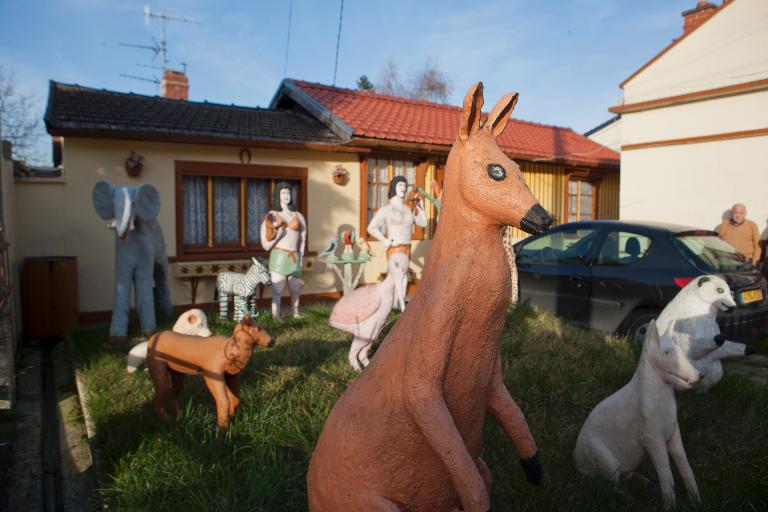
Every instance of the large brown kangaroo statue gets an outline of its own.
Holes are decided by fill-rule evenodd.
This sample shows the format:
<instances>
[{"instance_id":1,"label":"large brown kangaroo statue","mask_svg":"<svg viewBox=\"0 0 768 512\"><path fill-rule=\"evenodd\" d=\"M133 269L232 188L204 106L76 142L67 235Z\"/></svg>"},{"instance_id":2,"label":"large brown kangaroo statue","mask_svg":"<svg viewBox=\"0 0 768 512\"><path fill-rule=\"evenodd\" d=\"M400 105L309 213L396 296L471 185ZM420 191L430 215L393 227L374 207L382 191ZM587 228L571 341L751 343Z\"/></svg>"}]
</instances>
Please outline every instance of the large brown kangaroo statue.
<instances>
[{"instance_id":1,"label":"large brown kangaroo statue","mask_svg":"<svg viewBox=\"0 0 768 512\"><path fill-rule=\"evenodd\" d=\"M495 140L503 131L518 99L516 93L503 97L481 126L482 82L467 92L459 135L448 156L441 217L418 290L378 350L372 362L338 400L328 418L311 459L307 477L309 506L311 512L382 512L409 511L448 512L462 508L467 512L489 511L490 472L480 457L485 413L499 421L511 439L529 480L539 484L541 476L537 447L523 415L504 385L500 357L500 340L510 296L510 274L502 245L503 227L511 224L533 234L545 230L553 220L541 206L524 183L519 167L500 150Z\"/></svg>"}]
</instances>

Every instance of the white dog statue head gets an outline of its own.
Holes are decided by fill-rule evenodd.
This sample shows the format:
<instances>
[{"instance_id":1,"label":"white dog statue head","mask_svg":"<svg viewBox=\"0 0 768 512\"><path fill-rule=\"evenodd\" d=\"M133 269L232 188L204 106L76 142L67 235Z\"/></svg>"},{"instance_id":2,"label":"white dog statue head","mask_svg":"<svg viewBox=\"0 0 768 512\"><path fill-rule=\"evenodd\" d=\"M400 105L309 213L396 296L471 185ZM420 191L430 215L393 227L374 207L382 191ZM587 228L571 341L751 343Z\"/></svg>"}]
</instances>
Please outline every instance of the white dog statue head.
<instances>
[{"instance_id":1,"label":"white dog statue head","mask_svg":"<svg viewBox=\"0 0 768 512\"><path fill-rule=\"evenodd\" d=\"M208 337L212 335L208 327L207 316L201 309L191 309L181 314L173 327L173 331L180 334L200 336L201 337Z\"/></svg>"},{"instance_id":2,"label":"white dog statue head","mask_svg":"<svg viewBox=\"0 0 768 512\"><path fill-rule=\"evenodd\" d=\"M736 307L736 303L734 300L729 286L723 278L713 275L704 275L695 279L688 284L681 290L680 294L688 294L696 297L701 301L712 306L717 311L733 311Z\"/></svg>"},{"instance_id":3,"label":"white dog statue head","mask_svg":"<svg viewBox=\"0 0 768 512\"><path fill-rule=\"evenodd\" d=\"M652 321L647 332L643 347L643 353L640 357L656 370L663 381L679 390L691 389L702 377L701 372L695 368L686 355L683 349L667 336L659 333L656 322ZM668 332L673 332L675 325L674 321Z\"/></svg>"}]
</instances>

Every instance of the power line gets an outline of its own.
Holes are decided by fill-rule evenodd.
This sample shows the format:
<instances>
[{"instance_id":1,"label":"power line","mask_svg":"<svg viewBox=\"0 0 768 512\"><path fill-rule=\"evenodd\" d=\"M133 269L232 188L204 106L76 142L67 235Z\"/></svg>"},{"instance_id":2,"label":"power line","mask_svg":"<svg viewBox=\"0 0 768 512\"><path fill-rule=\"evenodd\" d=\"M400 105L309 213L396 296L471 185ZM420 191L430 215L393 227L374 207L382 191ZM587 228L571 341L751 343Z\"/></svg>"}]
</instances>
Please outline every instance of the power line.
<instances>
[{"instance_id":1,"label":"power line","mask_svg":"<svg viewBox=\"0 0 768 512\"><path fill-rule=\"evenodd\" d=\"M340 43L340 39L342 27L343 16L343 12L344 0L341 0L340 12L337 39L336 52L334 69L333 80L333 85L335 88L336 83L338 63Z\"/></svg>"},{"instance_id":2,"label":"power line","mask_svg":"<svg viewBox=\"0 0 768 512\"><path fill-rule=\"evenodd\" d=\"M285 54L284 65L283 78L287 77L287 69L289 50L290 40L292 21L292 14L293 0L290 1L289 8L288 25L286 45Z\"/></svg>"}]
</instances>

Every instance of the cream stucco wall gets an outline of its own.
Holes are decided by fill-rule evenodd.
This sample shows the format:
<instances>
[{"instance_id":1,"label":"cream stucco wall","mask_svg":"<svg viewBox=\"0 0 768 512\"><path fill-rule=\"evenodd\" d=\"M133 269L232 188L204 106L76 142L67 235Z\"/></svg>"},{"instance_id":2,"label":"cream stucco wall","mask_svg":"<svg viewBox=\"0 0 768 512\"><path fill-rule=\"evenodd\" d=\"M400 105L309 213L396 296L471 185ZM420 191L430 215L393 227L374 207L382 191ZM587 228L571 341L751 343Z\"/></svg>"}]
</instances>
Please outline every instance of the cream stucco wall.
<instances>
[{"instance_id":1,"label":"cream stucco wall","mask_svg":"<svg viewBox=\"0 0 768 512\"><path fill-rule=\"evenodd\" d=\"M95 182L105 179L117 185L137 185L150 182L158 188L163 201L159 221L163 228L168 256L174 256L176 246L174 161L179 160L239 163L240 147L73 138L69 137L64 140L64 179L59 183L23 182L16 183L16 217L18 221L18 249L21 256L73 255L77 257L80 277L80 310L84 312L110 310L112 305L114 285L114 234L96 214L91 204L91 194ZM358 155L351 153L260 149L250 148L252 155L251 164L306 167L308 171L307 211L309 251L321 252L325 247L329 236L335 233L339 224L350 224L359 230L360 206L360 168ZM331 270L321 263L315 261L313 266L304 276L303 294L330 292L341 289ZM139 178L131 178L124 171L123 162L131 149L145 156L143 172ZM171 278L171 288L174 304L189 304L192 299L187 281ZM376 259L366 267L365 281L373 281L385 268L383 250L373 243ZM330 173L337 164L342 164L350 173L350 179L344 187L333 184ZM203 279L198 289L197 302L211 302L213 298L213 279ZM414 268L424 258L427 244L414 244Z\"/></svg>"},{"instance_id":2,"label":"cream stucco wall","mask_svg":"<svg viewBox=\"0 0 768 512\"><path fill-rule=\"evenodd\" d=\"M688 138L768 128L768 90L752 93L701 101L679 105L624 114L621 121L621 131L622 145L642 143L663 140ZM690 146L694 152L697 146ZM765 65L768 66L768 57Z\"/></svg>"},{"instance_id":3,"label":"cream stucco wall","mask_svg":"<svg viewBox=\"0 0 768 512\"><path fill-rule=\"evenodd\" d=\"M713 229L736 201L747 205L748 216L758 224L763 237L767 236L768 204L764 196L768 188L768 135L741 137L738 132L768 129L768 91L759 91L621 114L621 161L620 218L662 221ZM626 104L749 82L768 77L768 3L764 0L735 0L624 85ZM665 144L653 147L629 148L625 146L651 142Z\"/></svg>"},{"instance_id":4,"label":"cream stucco wall","mask_svg":"<svg viewBox=\"0 0 768 512\"><path fill-rule=\"evenodd\" d=\"M744 203L748 211L748 217L756 222L765 239L768 225L768 202L765 195L768 190L768 136L696 144L668 146L623 152L620 191L620 218L624 220L652 220L712 229L721 222L723 214L736 202Z\"/></svg>"},{"instance_id":5,"label":"cream stucco wall","mask_svg":"<svg viewBox=\"0 0 768 512\"><path fill-rule=\"evenodd\" d=\"M622 120L618 119L588 136L588 138L596 142L617 152L620 152L621 140L621 130Z\"/></svg>"},{"instance_id":6,"label":"cream stucco wall","mask_svg":"<svg viewBox=\"0 0 768 512\"><path fill-rule=\"evenodd\" d=\"M2 210L3 227L5 231L5 240L8 244L8 259L10 278L13 294L11 307L13 312L12 322L13 320L12 332L17 336L21 330L21 303L20 270L22 261L18 245L18 228L16 220L16 190L13 172L13 160L5 158L0 150L0 187L2 191Z\"/></svg>"},{"instance_id":7,"label":"cream stucco wall","mask_svg":"<svg viewBox=\"0 0 768 512\"><path fill-rule=\"evenodd\" d=\"M768 2L764 0L734 0L732 4L727 6L624 85L624 103L633 103L763 79L768 77Z\"/></svg>"}]
</instances>

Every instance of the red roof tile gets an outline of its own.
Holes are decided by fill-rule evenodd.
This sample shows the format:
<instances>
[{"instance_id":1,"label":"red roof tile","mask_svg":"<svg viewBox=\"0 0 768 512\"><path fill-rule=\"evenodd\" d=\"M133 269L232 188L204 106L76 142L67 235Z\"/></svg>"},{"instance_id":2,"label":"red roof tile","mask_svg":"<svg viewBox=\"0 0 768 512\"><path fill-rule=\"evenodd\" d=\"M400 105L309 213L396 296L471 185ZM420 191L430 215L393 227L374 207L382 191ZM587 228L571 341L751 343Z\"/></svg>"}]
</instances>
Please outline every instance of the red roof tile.
<instances>
[{"instance_id":1,"label":"red roof tile","mask_svg":"<svg viewBox=\"0 0 768 512\"><path fill-rule=\"evenodd\" d=\"M352 129L355 137L372 138L403 142L452 145L457 135L462 112L461 108L448 105L365 92L294 80L294 84L329 110ZM620 159L619 154L575 132L571 129L518 120L513 118L497 141L501 149L511 155L531 160L558 160L576 164L599 165L618 167Z\"/></svg>"}]
</instances>

